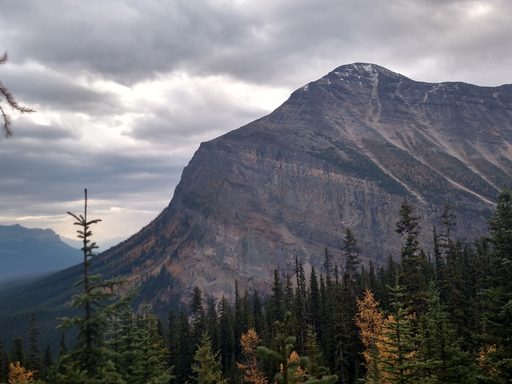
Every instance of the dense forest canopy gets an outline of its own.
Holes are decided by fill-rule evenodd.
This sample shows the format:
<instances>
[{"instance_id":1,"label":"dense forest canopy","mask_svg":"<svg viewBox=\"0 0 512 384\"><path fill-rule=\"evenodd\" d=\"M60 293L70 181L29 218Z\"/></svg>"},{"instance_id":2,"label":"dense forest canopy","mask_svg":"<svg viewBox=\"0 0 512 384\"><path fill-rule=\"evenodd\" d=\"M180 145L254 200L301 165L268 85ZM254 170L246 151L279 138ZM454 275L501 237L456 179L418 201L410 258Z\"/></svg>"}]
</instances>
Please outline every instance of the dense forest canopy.
<instances>
[{"instance_id":1,"label":"dense forest canopy","mask_svg":"<svg viewBox=\"0 0 512 384\"><path fill-rule=\"evenodd\" d=\"M390 256L387 266L360 265L356 235L349 229L345 230L343 254L333 255L326 250L323 269L305 272L302 260L296 259L295 270L292 275L275 270L271 293L266 297L257 291L240 293L236 281L234 302L223 299L216 303L197 288L193 292L188 312L170 311L166 319L159 319L146 304L135 310L129 304L135 292L125 296L117 293L122 280L104 280L99 276L88 276L88 264L94 260L91 226L98 221L87 219L87 201L83 215L73 215L83 243L84 263L83 291L74 297L73 304L81 313L74 318L61 320L62 336L58 352L47 348L42 353L38 341L37 317L31 316L28 344L18 337L10 348L0 347L0 382L21 383L250 383L509 383L512 375L512 193L506 191L500 194L497 206L489 223L489 235L472 244L463 244L451 236L457 219L447 206L440 218L440 225L432 230L433 250L423 249L418 237L420 230L414 207L404 201L398 215L396 230L403 240L398 259ZM70 340L64 330L75 327L76 340Z\"/></svg>"}]
</instances>

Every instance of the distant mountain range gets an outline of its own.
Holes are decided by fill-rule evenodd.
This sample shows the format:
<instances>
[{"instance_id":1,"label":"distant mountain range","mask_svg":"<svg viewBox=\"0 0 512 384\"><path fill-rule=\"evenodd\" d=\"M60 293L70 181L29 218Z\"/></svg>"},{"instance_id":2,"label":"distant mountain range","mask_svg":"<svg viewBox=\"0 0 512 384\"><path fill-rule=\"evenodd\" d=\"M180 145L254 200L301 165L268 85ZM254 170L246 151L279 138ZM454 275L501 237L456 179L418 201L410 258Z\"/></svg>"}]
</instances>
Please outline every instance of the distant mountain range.
<instances>
[{"instance_id":1,"label":"distant mountain range","mask_svg":"<svg viewBox=\"0 0 512 384\"><path fill-rule=\"evenodd\" d=\"M487 221L500 189L512 187L512 85L483 87L457 82L432 83L418 82L374 64L356 63L337 68L323 77L295 91L286 102L270 114L218 138L202 144L184 171L169 206L141 231L95 258L91 269L108 277L122 275L138 288L138 300L151 302L155 310L165 313L169 306L183 303L195 285L214 298L232 295L235 279L241 288L268 288L274 268L292 274L295 257L301 259L308 268L322 265L325 246L341 269L344 263L340 256L344 229L350 227L358 238L363 261L383 264L389 255L396 256L401 244L394 227L401 203L406 200L413 204L421 218L422 240L427 243L446 203L458 217L455 236L470 241L487 232ZM36 310L46 322L62 311L71 296L73 283L80 279L81 268L77 266L13 290L0 292L0 329L5 329Z\"/></svg>"},{"instance_id":2,"label":"distant mountain range","mask_svg":"<svg viewBox=\"0 0 512 384\"><path fill-rule=\"evenodd\" d=\"M81 254L79 250L70 246L63 242L57 234L50 229L31 229L23 227L19 225L0 225L0 283L8 281L36 276L58 271L80 263L81 258Z\"/></svg>"}]
</instances>

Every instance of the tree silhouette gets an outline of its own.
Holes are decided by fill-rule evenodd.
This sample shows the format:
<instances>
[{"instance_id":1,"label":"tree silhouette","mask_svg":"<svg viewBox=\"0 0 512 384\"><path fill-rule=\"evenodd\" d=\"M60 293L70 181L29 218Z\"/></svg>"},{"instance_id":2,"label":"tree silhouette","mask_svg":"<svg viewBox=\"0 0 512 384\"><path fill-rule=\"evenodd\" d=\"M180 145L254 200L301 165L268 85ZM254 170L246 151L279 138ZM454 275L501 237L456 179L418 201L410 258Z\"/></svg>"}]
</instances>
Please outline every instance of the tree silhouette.
<instances>
[{"instance_id":1,"label":"tree silhouette","mask_svg":"<svg viewBox=\"0 0 512 384\"><path fill-rule=\"evenodd\" d=\"M11 124L11 120L5 109L5 108L1 103L5 101L9 107L22 113L30 113L35 111L32 108L20 105L12 94L7 87L6 88L0 80L0 113L2 117L3 121L3 129L6 137L12 136L12 132L10 128ZM7 52L5 52L0 58L0 65L6 63L8 59Z\"/></svg>"}]
</instances>

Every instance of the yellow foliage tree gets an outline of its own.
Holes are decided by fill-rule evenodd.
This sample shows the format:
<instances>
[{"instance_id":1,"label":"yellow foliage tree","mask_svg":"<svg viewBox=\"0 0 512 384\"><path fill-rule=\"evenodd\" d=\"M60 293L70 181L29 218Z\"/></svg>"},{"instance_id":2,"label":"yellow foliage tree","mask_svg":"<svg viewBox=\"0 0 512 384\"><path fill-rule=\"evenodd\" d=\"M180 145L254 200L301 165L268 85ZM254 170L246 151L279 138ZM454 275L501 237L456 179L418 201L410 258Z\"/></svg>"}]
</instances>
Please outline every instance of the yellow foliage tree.
<instances>
[{"instance_id":1,"label":"yellow foliage tree","mask_svg":"<svg viewBox=\"0 0 512 384\"><path fill-rule=\"evenodd\" d=\"M242 334L240 340L243 354L245 358L245 363L237 363L237 367L245 373L243 379L245 383L258 384L267 384L268 382L263 374L259 369L257 359L257 348L261 340L253 327L246 332Z\"/></svg>"},{"instance_id":2,"label":"yellow foliage tree","mask_svg":"<svg viewBox=\"0 0 512 384\"><path fill-rule=\"evenodd\" d=\"M24 368L19 362L9 363L9 369L8 384L29 384L34 383L34 372L31 371Z\"/></svg>"},{"instance_id":3,"label":"yellow foliage tree","mask_svg":"<svg viewBox=\"0 0 512 384\"><path fill-rule=\"evenodd\" d=\"M362 299L357 299L357 305L356 324L360 330L360 336L365 349L363 354L367 371L366 378L366 384L379 384L383 383L382 376L380 358L379 344L382 338L382 328L384 317L378 307L378 303L373 294L370 290L366 289Z\"/></svg>"}]
</instances>

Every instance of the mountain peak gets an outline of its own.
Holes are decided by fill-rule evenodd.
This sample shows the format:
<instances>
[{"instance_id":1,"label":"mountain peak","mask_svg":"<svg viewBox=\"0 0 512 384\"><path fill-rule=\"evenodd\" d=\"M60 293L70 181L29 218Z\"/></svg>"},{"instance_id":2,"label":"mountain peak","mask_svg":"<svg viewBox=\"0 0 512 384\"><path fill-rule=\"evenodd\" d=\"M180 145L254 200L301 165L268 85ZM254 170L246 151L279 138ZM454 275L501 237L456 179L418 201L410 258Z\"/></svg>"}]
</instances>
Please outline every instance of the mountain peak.
<instances>
[{"instance_id":1,"label":"mountain peak","mask_svg":"<svg viewBox=\"0 0 512 384\"><path fill-rule=\"evenodd\" d=\"M355 63L343 65L336 68L318 80L308 84L300 89L307 92L312 84L323 86L338 85L359 84L362 82L369 85L384 79L393 82L398 82L401 80L411 80L403 75L392 71L382 66L373 63L357 62Z\"/></svg>"},{"instance_id":2,"label":"mountain peak","mask_svg":"<svg viewBox=\"0 0 512 384\"><path fill-rule=\"evenodd\" d=\"M407 77L376 64L370 63L359 62L345 65L338 67L328 74L327 76L331 77L336 76L340 81L351 80L359 80L363 79L376 80L380 78L397 79L408 79Z\"/></svg>"}]
</instances>

